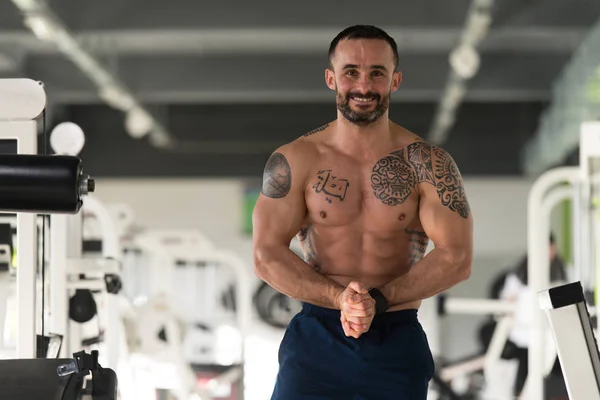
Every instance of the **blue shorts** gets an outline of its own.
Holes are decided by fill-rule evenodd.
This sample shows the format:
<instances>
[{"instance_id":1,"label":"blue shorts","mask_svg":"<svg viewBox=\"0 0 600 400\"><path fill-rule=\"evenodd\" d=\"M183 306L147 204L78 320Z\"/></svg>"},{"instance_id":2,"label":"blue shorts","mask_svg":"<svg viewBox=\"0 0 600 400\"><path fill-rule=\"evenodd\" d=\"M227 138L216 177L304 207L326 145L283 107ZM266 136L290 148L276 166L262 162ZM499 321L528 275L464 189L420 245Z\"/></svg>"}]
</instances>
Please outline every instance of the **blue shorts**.
<instances>
[{"instance_id":1,"label":"blue shorts","mask_svg":"<svg viewBox=\"0 0 600 400\"><path fill-rule=\"evenodd\" d=\"M417 317L417 309L391 312L375 316L369 330L357 339L345 336L340 321L340 312L304 303L302 311L293 318L289 324L279 349L279 371L271 400L426 400L429 382L434 372L434 362L425 333Z\"/></svg>"}]
</instances>

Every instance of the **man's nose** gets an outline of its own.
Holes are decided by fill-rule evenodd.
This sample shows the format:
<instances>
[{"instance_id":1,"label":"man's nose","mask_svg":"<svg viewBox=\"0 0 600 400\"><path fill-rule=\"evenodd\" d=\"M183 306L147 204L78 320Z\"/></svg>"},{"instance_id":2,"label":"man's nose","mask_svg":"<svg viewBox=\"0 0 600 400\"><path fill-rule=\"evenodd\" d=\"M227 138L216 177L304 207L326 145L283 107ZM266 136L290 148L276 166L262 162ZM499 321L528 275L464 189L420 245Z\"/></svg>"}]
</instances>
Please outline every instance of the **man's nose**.
<instances>
[{"instance_id":1,"label":"man's nose","mask_svg":"<svg viewBox=\"0 0 600 400\"><path fill-rule=\"evenodd\" d=\"M368 75L363 75L358 79L357 84L357 88L360 92L364 94L370 91L370 81Z\"/></svg>"}]
</instances>

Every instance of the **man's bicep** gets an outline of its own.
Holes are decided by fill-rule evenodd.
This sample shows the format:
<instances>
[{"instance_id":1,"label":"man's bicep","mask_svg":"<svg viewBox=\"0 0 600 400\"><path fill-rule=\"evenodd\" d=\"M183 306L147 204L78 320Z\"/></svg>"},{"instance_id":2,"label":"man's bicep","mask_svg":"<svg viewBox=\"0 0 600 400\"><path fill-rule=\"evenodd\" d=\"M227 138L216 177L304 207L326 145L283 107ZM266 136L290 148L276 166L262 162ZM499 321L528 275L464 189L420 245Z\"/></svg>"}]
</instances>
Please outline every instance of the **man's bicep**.
<instances>
[{"instance_id":1,"label":"man's bicep","mask_svg":"<svg viewBox=\"0 0 600 400\"><path fill-rule=\"evenodd\" d=\"M464 183L458 167L453 159L445 150L432 146L431 153L431 165L433 181L421 184L420 218L424 229L429 238L433 241L436 247L452 249L463 249L471 252L472 244L472 214L465 190Z\"/></svg>"},{"instance_id":2,"label":"man's bicep","mask_svg":"<svg viewBox=\"0 0 600 400\"><path fill-rule=\"evenodd\" d=\"M289 160L290 156L279 152L274 152L267 162L263 174L262 189L254 209L253 218L253 227L255 239L260 243L269 244L288 244L300 229L306 214L303 185L302 172Z\"/></svg>"}]
</instances>

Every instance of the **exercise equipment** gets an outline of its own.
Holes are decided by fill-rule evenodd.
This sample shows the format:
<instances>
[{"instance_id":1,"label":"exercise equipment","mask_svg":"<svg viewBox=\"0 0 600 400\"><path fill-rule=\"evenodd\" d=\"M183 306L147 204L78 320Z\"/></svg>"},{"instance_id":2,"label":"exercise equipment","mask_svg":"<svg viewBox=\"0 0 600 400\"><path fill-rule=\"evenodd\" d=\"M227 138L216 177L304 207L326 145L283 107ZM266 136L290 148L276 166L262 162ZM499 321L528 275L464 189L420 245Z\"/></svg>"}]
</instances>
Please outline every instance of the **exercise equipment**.
<instances>
[{"instance_id":1,"label":"exercise equipment","mask_svg":"<svg viewBox=\"0 0 600 400\"><path fill-rule=\"evenodd\" d=\"M17 212L17 244L18 250L16 275L17 279L17 327L16 360L0 361L2 397L7 399L40 398L71 400L79 399L86 394L97 400L114 400L117 396L117 380L114 371L102 368L97 361L98 354L94 353L91 357L83 353L74 353L74 359L34 359L36 355L47 356L50 351L58 353L62 344L50 345L57 336L50 338L46 349L44 331L40 339L36 334L36 296L38 248L37 214L77 214L83 202L82 197L94 191L94 180L84 175L81 160L73 156L55 156L37 155L37 118L44 112L46 96L41 83L26 79L0 79L0 140L16 141L17 154L0 154L0 210ZM41 258L45 262L44 247ZM40 341L42 349L36 349ZM42 312L42 327L45 316Z\"/></svg>"},{"instance_id":2,"label":"exercise equipment","mask_svg":"<svg viewBox=\"0 0 600 400\"><path fill-rule=\"evenodd\" d=\"M74 321L80 323L85 323L90 321L97 313L97 305L91 291L87 289L77 289L69 301L69 317Z\"/></svg>"},{"instance_id":3,"label":"exercise equipment","mask_svg":"<svg viewBox=\"0 0 600 400\"><path fill-rule=\"evenodd\" d=\"M65 340L61 355L68 354L82 349L91 350L100 350L102 364L116 371L120 378L119 393L121 399L128 400L137 398L140 390L133 385L127 340L123 323L124 315L130 312L130 306L121 293L123 287L122 270L123 252L120 242L120 234L113 215L105 204L92 195L87 196L80 213L75 215L51 214L50 235L50 287L52 311L49 325L52 333L64 336ZM85 218L92 220L97 233L97 239L101 245L99 252L85 253L83 247Z\"/></svg>"},{"instance_id":4,"label":"exercise equipment","mask_svg":"<svg viewBox=\"0 0 600 400\"><path fill-rule=\"evenodd\" d=\"M539 292L539 300L541 309L545 311L554 335L558 355L562 365L570 367L562 369L567 386L569 398L575 400L583 399L592 400L600 400L600 358L597 341L594 332L581 283L577 282ZM579 368L570 368L577 365Z\"/></svg>"},{"instance_id":5,"label":"exercise equipment","mask_svg":"<svg viewBox=\"0 0 600 400\"><path fill-rule=\"evenodd\" d=\"M2 154L0 158L0 209L5 211L32 212L41 214L62 213L75 214L79 211L83 202L81 197L94 191L95 184L93 179L83 175L82 161L78 158L73 156L17 155Z\"/></svg>"},{"instance_id":6,"label":"exercise equipment","mask_svg":"<svg viewBox=\"0 0 600 400\"><path fill-rule=\"evenodd\" d=\"M474 387L468 384L464 385L455 385L454 381L467 382L476 374L480 374L485 382L493 381L496 377L495 366L503 356L507 343L509 331L512 326L514 311L516 307L515 303L503 300L485 299L475 299L452 297L445 294L441 294L435 297L435 316L429 314L425 316L429 323L435 326L439 324L438 320L449 314L476 315L488 315L496 320L495 325L489 334L489 343L483 347L482 351L464 359L438 366L432 381L430 392L437 392L437 400L465 400L474 398L480 392L486 390L483 382ZM435 341L439 339L434 336L441 334L439 330L431 330L426 333ZM496 398L500 400L505 397L504 394L493 393ZM467 386L460 391L454 386Z\"/></svg>"},{"instance_id":7,"label":"exercise equipment","mask_svg":"<svg viewBox=\"0 0 600 400\"><path fill-rule=\"evenodd\" d=\"M46 95L42 83L27 79L0 79L0 140L16 141L17 155L0 155L1 175L0 188L4 204L0 204L0 211L5 207L17 213L17 331L16 358L34 358L36 354L36 275L38 263L38 241L36 218L37 214L58 213L77 213L81 204L82 196L94 190L93 180L82 174L80 160L75 157L64 156L51 160L49 156L37 155L37 137L38 129L37 120L44 112L46 104ZM43 173L44 166L52 167L53 174Z\"/></svg>"},{"instance_id":8,"label":"exercise equipment","mask_svg":"<svg viewBox=\"0 0 600 400\"><path fill-rule=\"evenodd\" d=\"M260 282L254 296L254 304L259 317L267 324L276 328L285 329L294 315L301 311L302 306L300 302L285 295L276 290L264 282Z\"/></svg>"},{"instance_id":9,"label":"exercise equipment","mask_svg":"<svg viewBox=\"0 0 600 400\"><path fill-rule=\"evenodd\" d=\"M598 383L598 352L594 332L599 326L591 324L591 317L587 315L586 292L594 291L597 297L600 278L597 268L600 264L598 210L598 185L600 181L600 122L583 122L580 129L580 166L555 168L542 174L533 185L530 193L528 205L529 215L528 230L529 274L531 281L532 328L531 332L529 374L524 394L526 399L537 400L542 399L543 395L541 364L544 360L541 348L543 344L544 309L554 337L555 346L558 352L563 374L571 400L586 400L600 398L600 387ZM548 274L549 264L546 257L548 245L545 239L549 232L549 209L559 201L570 196L573 198L573 238L575 261L575 283L552 289L545 279ZM594 313L598 301L593 299Z\"/></svg>"},{"instance_id":10,"label":"exercise equipment","mask_svg":"<svg viewBox=\"0 0 600 400\"><path fill-rule=\"evenodd\" d=\"M251 268L235 254L217 247L199 232L195 230L161 230L145 229L138 232L127 240L134 251L130 251L127 259L143 256L146 262L142 266L147 281L141 283L136 292L129 295L147 297L146 303L136 306L125 323L128 328L127 336L130 343L130 357L137 359L144 358L155 365L166 362L176 367L179 381L174 390L181 399L184 394L202 391L205 397L212 398L211 389L218 382L231 385L234 381L244 382L243 369L246 351L246 336L249 329L252 312L251 293ZM235 312L232 316L232 324L216 316L220 293L216 289L216 271L230 270L235 280ZM227 370L211 381L212 386L198 387L192 364L208 366L212 364L228 366ZM124 276L139 276L141 272L135 262L124 262ZM225 335L230 338L222 344L219 337ZM244 391L243 382L239 391Z\"/></svg>"},{"instance_id":11,"label":"exercise equipment","mask_svg":"<svg viewBox=\"0 0 600 400\"><path fill-rule=\"evenodd\" d=\"M2 399L7 400L37 399L58 400L79 400L86 396L91 400L117 400L117 388L118 380L114 370L102 367L98 362L98 352L88 354L84 352L73 353L73 359L64 358L44 359L28 359L0 360L0 386L2 390Z\"/></svg>"},{"instance_id":12,"label":"exercise equipment","mask_svg":"<svg viewBox=\"0 0 600 400\"><path fill-rule=\"evenodd\" d=\"M441 294L435 297L436 318L440 319L447 315L488 315L489 319L484 324L479 332L481 351L463 359L443 364L439 362L431 385L430 395L437 400L458 399L462 400L478 398L500 400L508 400L513 398L513 390L512 379L508 379L499 372L505 366L509 369L508 361L516 357L517 347L508 339L515 322L515 313L520 305L516 302L504 300L463 298L453 297L446 294ZM562 377L556 372L557 356L555 348L550 341L546 341L544 351L546 361L543 368L544 384L547 400L556 398L566 394ZM432 331L427 333L434 340L439 331ZM425 318L431 322L432 316L426 313ZM550 332L545 333L550 337Z\"/></svg>"}]
</instances>

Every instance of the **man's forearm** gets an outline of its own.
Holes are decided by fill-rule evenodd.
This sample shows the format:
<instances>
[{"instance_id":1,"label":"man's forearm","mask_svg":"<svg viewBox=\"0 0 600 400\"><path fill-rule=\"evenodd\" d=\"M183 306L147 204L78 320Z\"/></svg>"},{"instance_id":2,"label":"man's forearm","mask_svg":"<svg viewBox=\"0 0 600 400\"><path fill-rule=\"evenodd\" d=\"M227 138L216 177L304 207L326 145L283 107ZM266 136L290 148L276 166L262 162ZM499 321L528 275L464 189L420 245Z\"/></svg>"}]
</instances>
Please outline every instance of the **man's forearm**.
<instances>
[{"instance_id":1,"label":"man's forearm","mask_svg":"<svg viewBox=\"0 0 600 400\"><path fill-rule=\"evenodd\" d=\"M428 298L446 290L467 279L470 275L471 259L471 255L457 256L451 254L446 250L436 248L420 261L413 266L409 272L404 275L398 277L381 287L380 289L391 307L397 305Z\"/></svg>"},{"instance_id":2,"label":"man's forearm","mask_svg":"<svg viewBox=\"0 0 600 400\"><path fill-rule=\"evenodd\" d=\"M338 295L346 288L314 270L311 266L304 262L293 252L288 248L261 249L255 255L255 271L258 277L280 292L294 299L327 308L339 309L337 302Z\"/></svg>"}]
</instances>

